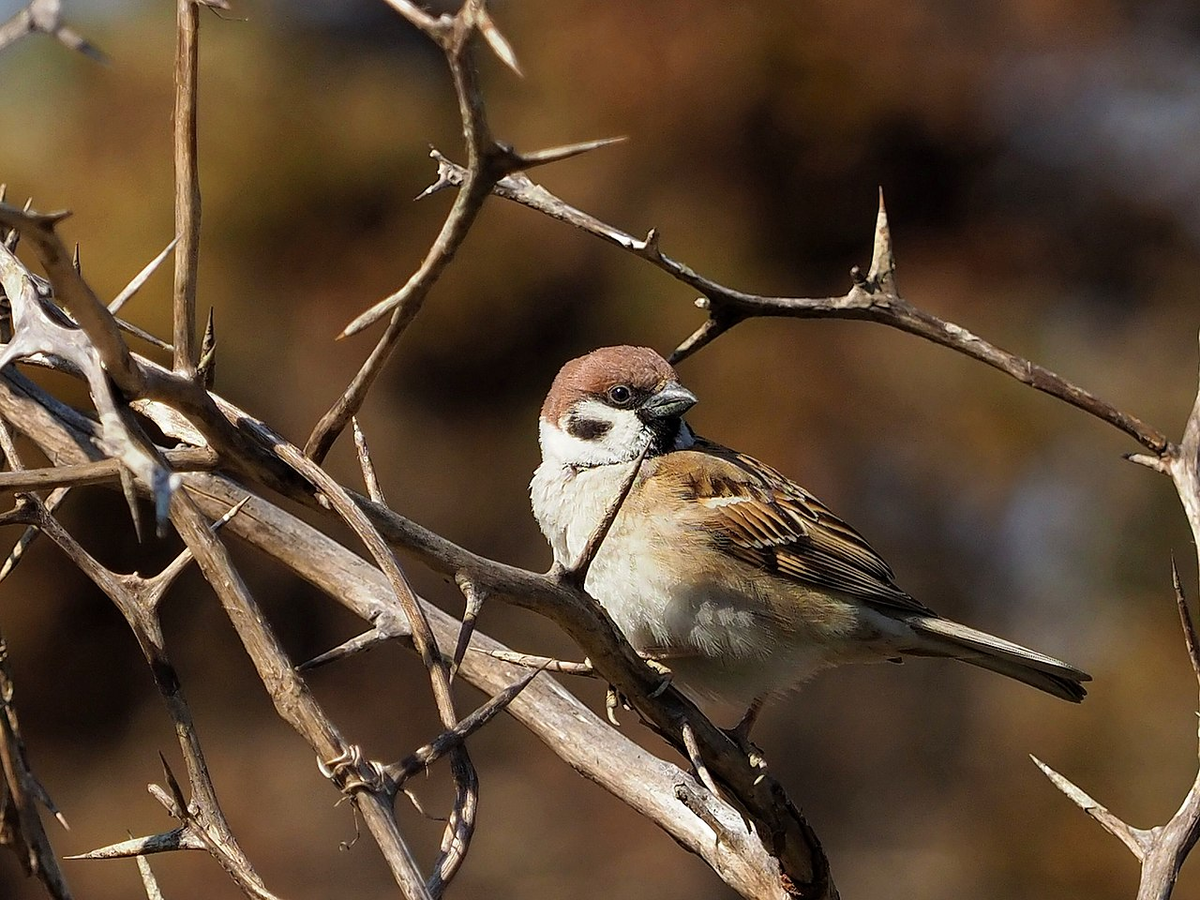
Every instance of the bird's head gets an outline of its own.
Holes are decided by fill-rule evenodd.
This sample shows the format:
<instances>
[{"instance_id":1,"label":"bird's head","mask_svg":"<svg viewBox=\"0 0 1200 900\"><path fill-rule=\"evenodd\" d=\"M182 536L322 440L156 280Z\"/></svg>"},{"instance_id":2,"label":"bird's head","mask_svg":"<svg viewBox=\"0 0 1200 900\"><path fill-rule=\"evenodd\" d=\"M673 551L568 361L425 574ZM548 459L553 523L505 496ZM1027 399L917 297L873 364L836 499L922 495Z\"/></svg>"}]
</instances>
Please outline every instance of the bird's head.
<instances>
[{"instance_id":1,"label":"bird's head","mask_svg":"<svg viewBox=\"0 0 1200 900\"><path fill-rule=\"evenodd\" d=\"M602 348L566 363L556 376L541 410L540 431L543 459L581 468L628 462L638 457L645 449L651 456L690 445L693 436L681 417L698 401L695 395L680 384L673 368L657 352L644 347L620 346Z\"/></svg>"}]
</instances>

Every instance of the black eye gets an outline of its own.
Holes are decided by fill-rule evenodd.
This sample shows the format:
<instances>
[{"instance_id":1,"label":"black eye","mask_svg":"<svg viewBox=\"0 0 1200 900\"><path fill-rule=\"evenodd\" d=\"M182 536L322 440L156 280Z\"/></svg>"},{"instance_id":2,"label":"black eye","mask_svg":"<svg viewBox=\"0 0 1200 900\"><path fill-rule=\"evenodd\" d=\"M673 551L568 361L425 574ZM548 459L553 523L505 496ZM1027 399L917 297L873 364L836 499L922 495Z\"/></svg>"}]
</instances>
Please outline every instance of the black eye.
<instances>
[{"instance_id":1,"label":"black eye","mask_svg":"<svg viewBox=\"0 0 1200 900\"><path fill-rule=\"evenodd\" d=\"M619 384L610 388L606 394L611 403L617 406L626 406L632 399L632 391L629 386L623 384Z\"/></svg>"}]
</instances>

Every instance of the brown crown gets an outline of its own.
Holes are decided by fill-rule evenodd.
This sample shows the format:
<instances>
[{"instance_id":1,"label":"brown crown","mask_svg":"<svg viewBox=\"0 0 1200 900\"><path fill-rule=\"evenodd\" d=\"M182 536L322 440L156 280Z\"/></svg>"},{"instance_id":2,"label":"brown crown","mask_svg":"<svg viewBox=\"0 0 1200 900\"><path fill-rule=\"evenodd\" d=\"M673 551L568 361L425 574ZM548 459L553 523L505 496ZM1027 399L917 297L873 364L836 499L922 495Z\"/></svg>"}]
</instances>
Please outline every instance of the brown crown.
<instances>
[{"instance_id":1,"label":"brown crown","mask_svg":"<svg viewBox=\"0 0 1200 900\"><path fill-rule=\"evenodd\" d=\"M541 410L541 417L551 422L558 422L565 411L582 397L601 395L615 385L622 384L651 393L677 378L674 370L656 351L644 347L616 346L601 348L566 363L555 378Z\"/></svg>"}]
</instances>

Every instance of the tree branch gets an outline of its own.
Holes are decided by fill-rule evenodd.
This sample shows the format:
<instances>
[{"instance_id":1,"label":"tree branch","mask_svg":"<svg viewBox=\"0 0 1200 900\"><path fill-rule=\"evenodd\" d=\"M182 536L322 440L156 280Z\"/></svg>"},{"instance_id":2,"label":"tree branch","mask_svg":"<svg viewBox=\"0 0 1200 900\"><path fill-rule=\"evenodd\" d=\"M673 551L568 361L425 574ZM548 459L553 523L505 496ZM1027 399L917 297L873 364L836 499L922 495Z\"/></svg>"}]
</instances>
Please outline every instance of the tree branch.
<instances>
[{"instance_id":1,"label":"tree branch","mask_svg":"<svg viewBox=\"0 0 1200 900\"><path fill-rule=\"evenodd\" d=\"M174 371L194 378L199 357L196 345L196 309L201 217L201 201L198 162L197 118L198 98L199 9L195 0L176 0L177 47L175 65L174 140L175 188L175 228L179 244L175 259L173 317Z\"/></svg>"},{"instance_id":2,"label":"tree branch","mask_svg":"<svg viewBox=\"0 0 1200 900\"><path fill-rule=\"evenodd\" d=\"M993 345L964 328L915 307L895 292L892 252L886 213L881 197L877 219L872 266L867 276L854 269L851 288L844 296L820 298L781 297L750 294L718 283L659 251L659 234L652 229L643 241L568 204L519 172L501 179L493 189L497 196L516 202L585 231L644 260L704 295L696 304L708 314L705 324L680 344L670 358L673 363L681 361L745 319L757 317L785 317L807 319L858 319L876 322L937 343L1001 371L1020 382L1063 401L1123 431L1157 455L1170 447L1164 433L1043 367ZM439 179L457 186L463 183L464 170L447 160L439 159Z\"/></svg>"}]
</instances>

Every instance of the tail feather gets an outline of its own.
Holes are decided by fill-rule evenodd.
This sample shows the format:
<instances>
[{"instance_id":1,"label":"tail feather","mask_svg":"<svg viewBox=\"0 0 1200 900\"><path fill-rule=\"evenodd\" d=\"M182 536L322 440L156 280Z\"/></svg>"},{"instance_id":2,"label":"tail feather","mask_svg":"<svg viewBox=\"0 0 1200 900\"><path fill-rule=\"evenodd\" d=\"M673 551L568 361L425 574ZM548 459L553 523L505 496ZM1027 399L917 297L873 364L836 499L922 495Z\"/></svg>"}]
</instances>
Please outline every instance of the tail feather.
<instances>
[{"instance_id":1,"label":"tail feather","mask_svg":"<svg viewBox=\"0 0 1200 900\"><path fill-rule=\"evenodd\" d=\"M945 656L1005 675L1062 699L1078 703L1087 695L1082 683L1091 680L1090 675L1062 661L1011 642L943 618L922 616L913 616L905 621L923 641L908 652L914 655Z\"/></svg>"}]
</instances>

